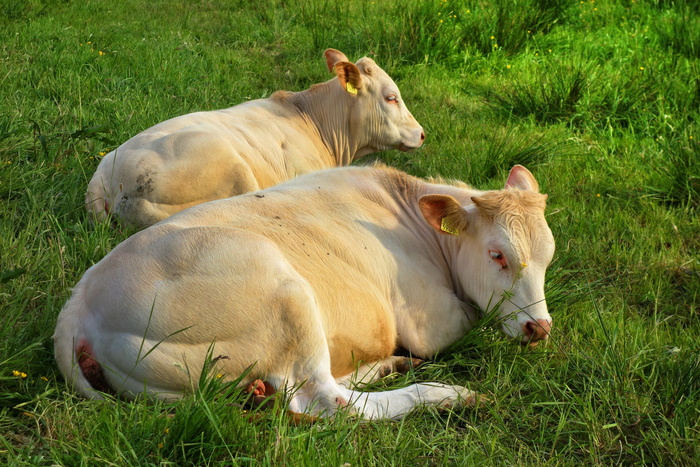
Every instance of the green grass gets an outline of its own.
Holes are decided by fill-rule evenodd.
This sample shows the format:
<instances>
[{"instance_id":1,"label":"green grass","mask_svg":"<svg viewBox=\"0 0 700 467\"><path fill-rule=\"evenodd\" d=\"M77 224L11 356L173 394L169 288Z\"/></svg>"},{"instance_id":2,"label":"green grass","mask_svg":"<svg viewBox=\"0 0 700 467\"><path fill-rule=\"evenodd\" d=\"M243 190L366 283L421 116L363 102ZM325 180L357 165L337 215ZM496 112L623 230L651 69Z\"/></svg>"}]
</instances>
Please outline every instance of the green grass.
<instances>
[{"instance_id":1,"label":"green grass","mask_svg":"<svg viewBox=\"0 0 700 467\"><path fill-rule=\"evenodd\" d=\"M528 465L700 464L700 127L700 68L697 1L605 0L574 2L552 0L446 1L241 1L64 2L0 0L0 463L10 465ZM493 402L477 409L445 412L421 408L401 422L360 423L349 416L295 427L279 407L254 414L243 413L240 394L232 385L204 378L198 391L176 404L81 400L65 385L54 363L51 337L58 312L83 272L132 232L89 222L82 204L85 187L103 153L155 123L188 112L226 107L282 89L300 90L329 77L321 52L329 46L342 50L352 59L370 55L396 79L411 110L427 131L426 146L413 153L386 152L373 157L417 175L459 178L481 188L501 187L512 164L522 163L532 170L549 198L548 217L558 248L545 285L554 325L550 343L531 350L514 346L488 325L479 328L411 374L387 378L371 386L378 390L424 381L458 382L489 396Z\"/></svg>"}]
</instances>

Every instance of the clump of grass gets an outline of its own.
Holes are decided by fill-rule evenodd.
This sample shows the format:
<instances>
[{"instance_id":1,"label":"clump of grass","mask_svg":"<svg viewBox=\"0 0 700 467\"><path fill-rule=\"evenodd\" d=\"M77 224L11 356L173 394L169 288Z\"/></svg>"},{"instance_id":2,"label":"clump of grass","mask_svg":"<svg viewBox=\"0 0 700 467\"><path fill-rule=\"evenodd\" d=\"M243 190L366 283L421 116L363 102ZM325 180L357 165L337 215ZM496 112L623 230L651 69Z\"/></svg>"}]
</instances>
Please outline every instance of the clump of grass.
<instances>
[{"instance_id":1,"label":"clump of grass","mask_svg":"<svg viewBox=\"0 0 700 467\"><path fill-rule=\"evenodd\" d=\"M461 16L464 20L462 27L462 41L465 45L470 46L483 55L488 55L497 50L502 51L509 55L513 55L522 51L530 39L537 34L545 34L552 30L556 24L564 23L569 2L561 0L531 0L527 1L497 0L498 1L477 1L472 8L466 8L461 11Z\"/></svg>"},{"instance_id":2,"label":"clump of grass","mask_svg":"<svg viewBox=\"0 0 700 467\"><path fill-rule=\"evenodd\" d=\"M660 45L675 53L683 55L691 59L695 59L700 58L700 16L697 15L697 4L694 10L688 5L684 5L677 7L678 11L674 14L669 16L662 22L658 22L656 27Z\"/></svg>"},{"instance_id":3,"label":"clump of grass","mask_svg":"<svg viewBox=\"0 0 700 467\"><path fill-rule=\"evenodd\" d=\"M385 56L399 55L412 62L451 63L461 63L465 57L474 53L487 56L498 50L510 56L516 54L525 48L529 40L537 34L546 34L557 24L563 23L566 17L567 2L560 0L528 0L524 1L500 0L495 2L479 1L468 4L454 4L445 0L430 1L410 0L396 3L389 7L380 7L379 11L367 9L365 13L369 28L380 38L376 46L379 54ZM400 19L395 22L376 23L376 17L383 18L387 15Z\"/></svg>"},{"instance_id":4,"label":"clump of grass","mask_svg":"<svg viewBox=\"0 0 700 467\"><path fill-rule=\"evenodd\" d=\"M45 7L43 0L0 0L0 24L14 20L17 20L29 18L40 15Z\"/></svg>"},{"instance_id":5,"label":"clump of grass","mask_svg":"<svg viewBox=\"0 0 700 467\"><path fill-rule=\"evenodd\" d=\"M642 131L646 130L648 120L653 113L661 85L661 78L643 66L637 66L632 72L609 75L599 78L597 82L598 90L586 103L585 109L587 116L587 121L600 128L613 128L622 129L631 128Z\"/></svg>"},{"instance_id":6,"label":"clump of grass","mask_svg":"<svg viewBox=\"0 0 700 467\"><path fill-rule=\"evenodd\" d=\"M484 184L493 179L501 179L514 165L519 164L524 166L531 170L540 165L548 163L555 159L559 159L575 157L581 153L578 143L570 138L564 138L562 134L555 132L549 132L537 135L523 132L519 127L503 127L492 134L491 139L482 142L480 156L472 166L469 182L477 185Z\"/></svg>"},{"instance_id":7,"label":"clump of grass","mask_svg":"<svg viewBox=\"0 0 700 467\"><path fill-rule=\"evenodd\" d=\"M417 63L428 62L434 63L451 60L458 54L462 45L459 39L460 18L451 4L443 0L430 1L410 0L403 2L397 2L387 7L380 7L379 11L367 9L364 13L368 28L373 30L375 38L375 46L379 55L388 57L397 55L402 56L404 60ZM388 23L383 20L387 15L399 19ZM376 19L381 17L380 24Z\"/></svg>"},{"instance_id":8,"label":"clump of grass","mask_svg":"<svg viewBox=\"0 0 700 467\"><path fill-rule=\"evenodd\" d=\"M590 70L588 66L581 64L574 64L564 65L556 62L551 64L545 64L534 74L534 78L531 82L517 81L501 86L502 90L498 91L486 91L485 96L488 104L504 116L519 118L533 117L537 122L543 123L566 122L574 126L579 121L578 114L578 106L588 89L589 83Z\"/></svg>"},{"instance_id":9,"label":"clump of grass","mask_svg":"<svg viewBox=\"0 0 700 467\"><path fill-rule=\"evenodd\" d=\"M700 207L700 141L698 136L685 134L685 135L660 142L660 158L654 160L651 166L652 171L656 173L657 177L653 185L648 188L649 192L663 202L673 205L694 208Z\"/></svg>"}]
</instances>

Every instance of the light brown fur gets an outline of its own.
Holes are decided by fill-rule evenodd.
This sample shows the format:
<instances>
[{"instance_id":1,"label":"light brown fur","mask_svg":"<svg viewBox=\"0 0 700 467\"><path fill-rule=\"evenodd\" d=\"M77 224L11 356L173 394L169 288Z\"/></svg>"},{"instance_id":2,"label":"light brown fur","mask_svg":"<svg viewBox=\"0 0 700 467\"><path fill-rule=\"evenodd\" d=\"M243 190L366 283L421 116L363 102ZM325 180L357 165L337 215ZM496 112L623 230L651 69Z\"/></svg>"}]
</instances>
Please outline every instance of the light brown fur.
<instances>
[{"instance_id":1,"label":"light brown fur","mask_svg":"<svg viewBox=\"0 0 700 467\"><path fill-rule=\"evenodd\" d=\"M491 193L456 186L431 184L388 167L354 167L316 172L265 190L195 206L131 237L85 273L58 318L55 335L56 357L62 372L85 396L99 396L76 363L75 342L84 342L91 350L89 371L99 362L108 385L125 397L135 397L145 389L154 396L170 400L194 388L211 345L217 358L215 371L232 380L247 372L240 385L260 389L256 379L291 396L289 410L330 415L340 407L350 406L368 418L399 418L419 402L438 405L474 401L474 393L460 386L422 383L388 393L364 392L343 388L359 365L362 380L373 379L402 363L392 355L399 346L419 358L429 357L460 339L473 325L478 316L470 303L486 308L494 297L509 296L502 308L505 333L525 343L535 323L551 323L544 299L544 273L553 253L553 240L544 220L544 204L528 207L527 196L512 188L501 190L503 203L516 217L538 218L537 222L523 221L526 237L547 239L521 254L532 262L526 269L502 269L489 255L495 247L503 250L504 261L512 262L521 255L512 253L518 232L496 222L504 214L492 204ZM454 236L439 231L440 218L446 214L463 218L465 229ZM508 180L516 186L532 176L525 169L515 167ZM484 199L485 212L471 200Z\"/></svg>"},{"instance_id":2,"label":"light brown fur","mask_svg":"<svg viewBox=\"0 0 700 467\"><path fill-rule=\"evenodd\" d=\"M353 65L340 51L329 49L325 52L327 67L338 77L301 92L277 91L270 98L251 101L226 109L182 115L158 124L134 136L102 159L88 186L85 201L88 210L101 220L109 216L140 227L148 226L186 208L208 201L233 196L268 187L308 172L344 165L373 152L391 149L410 150L421 146L425 136L421 127L400 99L400 93L394 82L371 59L363 58ZM345 89L349 80L354 86L354 94ZM358 66L373 70L371 74L362 73ZM398 98L389 103L389 95Z\"/></svg>"}]
</instances>

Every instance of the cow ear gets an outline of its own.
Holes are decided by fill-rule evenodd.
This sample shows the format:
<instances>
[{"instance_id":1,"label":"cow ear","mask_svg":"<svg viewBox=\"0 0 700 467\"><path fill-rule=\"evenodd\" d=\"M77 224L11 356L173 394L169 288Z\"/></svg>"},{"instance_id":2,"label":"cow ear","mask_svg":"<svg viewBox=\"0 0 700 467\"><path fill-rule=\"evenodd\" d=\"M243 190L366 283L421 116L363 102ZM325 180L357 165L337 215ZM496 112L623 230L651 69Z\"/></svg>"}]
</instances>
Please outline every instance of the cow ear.
<instances>
[{"instance_id":1,"label":"cow ear","mask_svg":"<svg viewBox=\"0 0 700 467\"><path fill-rule=\"evenodd\" d=\"M466 229L467 225L467 218L459 203L452 196L435 194L436 195L424 195L418 200L419 207L423 216L431 227L437 231L444 234L458 235Z\"/></svg>"},{"instance_id":2,"label":"cow ear","mask_svg":"<svg viewBox=\"0 0 700 467\"><path fill-rule=\"evenodd\" d=\"M539 192L539 185L537 181L528 169L520 165L515 165L511 170L505 185L505 188L516 188L518 189Z\"/></svg>"},{"instance_id":3,"label":"cow ear","mask_svg":"<svg viewBox=\"0 0 700 467\"><path fill-rule=\"evenodd\" d=\"M348 92L355 95L362 89L363 84L360 72L356 65L350 62L342 61L335 64L335 72L342 87Z\"/></svg>"},{"instance_id":4,"label":"cow ear","mask_svg":"<svg viewBox=\"0 0 700 467\"><path fill-rule=\"evenodd\" d=\"M326 59L326 63L329 70L329 72L333 73L336 63L341 61L345 61L345 62L349 61L347 57L341 52L335 49L328 48L324 53Z\"/></svg>"}]
</instances>

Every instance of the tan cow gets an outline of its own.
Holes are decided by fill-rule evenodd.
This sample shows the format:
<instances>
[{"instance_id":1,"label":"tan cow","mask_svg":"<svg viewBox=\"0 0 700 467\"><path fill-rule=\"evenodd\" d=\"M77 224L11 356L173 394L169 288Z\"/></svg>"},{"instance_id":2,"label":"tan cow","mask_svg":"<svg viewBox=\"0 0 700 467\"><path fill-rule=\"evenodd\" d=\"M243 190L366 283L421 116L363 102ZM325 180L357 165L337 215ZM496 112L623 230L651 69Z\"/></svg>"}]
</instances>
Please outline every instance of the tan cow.
<instances>
[{"instance_id":1,"label":"tan cow","mask_svg":"<svg viewBox=\"0 0 700 467\"><path fill-rule=\"evenodd\" d=\"M418 358L430 357L461 338L479 318L471 303L484 310L500 304L499 313L504 333L522 343L547 339L551 326L544 295L545 271L554 254L554 241L544 216L546 195L539 194L537 182L526 168L514 166L503 190L483 192L460 184L431 183L385 167L345 167L315 172L262 191L195 206L130 237L84 274L59 316L54 337L56 356L62 374L86 397L101 397L97 390L133 397L144 391L163 399L177 398L196 384L210 345L219 359L214 370L234 380L253 364L241 385L288 392L290 411L332 416L339 406L348 406L366 418L400 418L417 404L449 405L474 402L475 393L462 387L428 382L388 392L365 392L343 386L358 364L366 364L359 371L375 377L403 363L394 350L402 347Z\"/></svg>"},{"instance_id":2,"label":"tan cow","mask_svg":"<svg viewBox=\"0 0 700 467\"><path fill-rule=\"evenodd\" d=\"M110 214L139 227L148 226L188 207L208 201L232 196L272 186L301 174L321 169L342 166L373 152L390 149L409 150L420 147L425 137L421 127L404 104L398 88L391 78L369 58L362 58L356 64L350 63L344 54L329 48L325 53L327 67L336 74L336 78L299 93L280 91L268 98L252 101L223 110L192 113L165 121L136 135L103 158L89 184L86 196L87 209L101 219Z\"/></svg>"}]
</instances>

